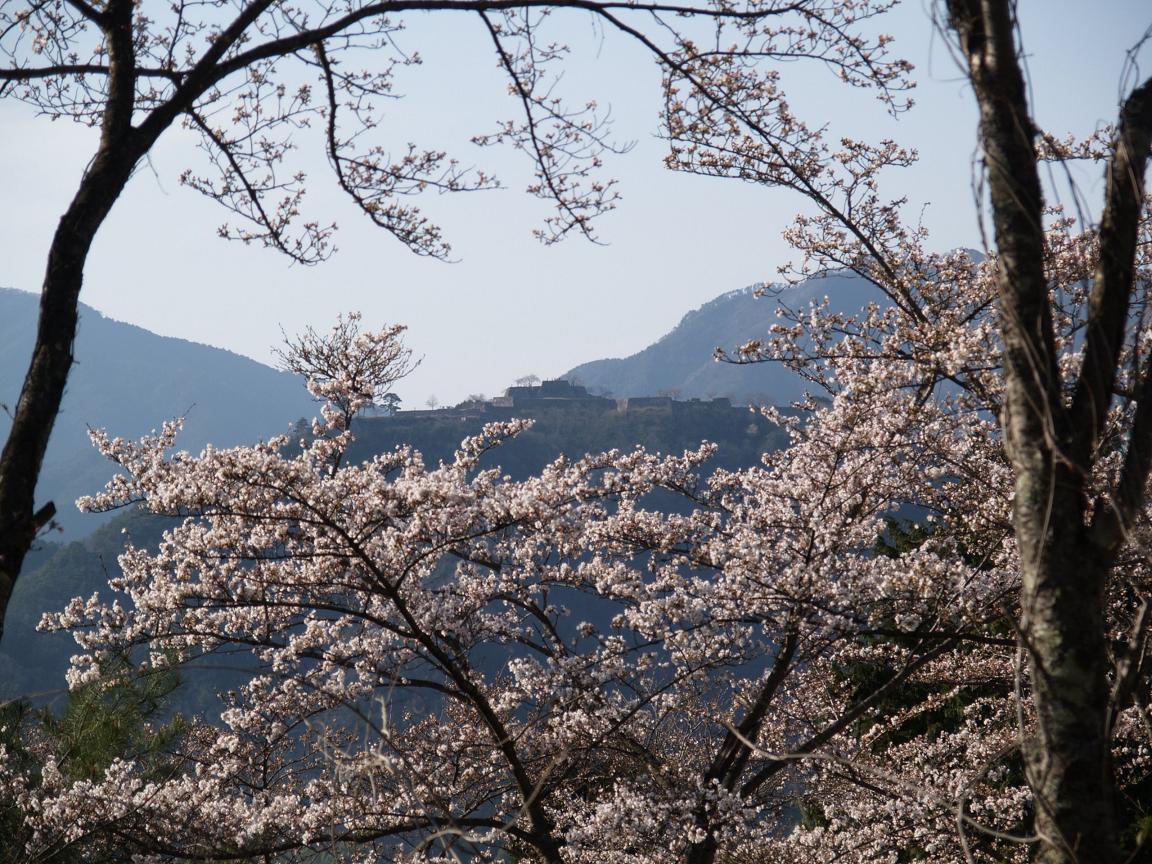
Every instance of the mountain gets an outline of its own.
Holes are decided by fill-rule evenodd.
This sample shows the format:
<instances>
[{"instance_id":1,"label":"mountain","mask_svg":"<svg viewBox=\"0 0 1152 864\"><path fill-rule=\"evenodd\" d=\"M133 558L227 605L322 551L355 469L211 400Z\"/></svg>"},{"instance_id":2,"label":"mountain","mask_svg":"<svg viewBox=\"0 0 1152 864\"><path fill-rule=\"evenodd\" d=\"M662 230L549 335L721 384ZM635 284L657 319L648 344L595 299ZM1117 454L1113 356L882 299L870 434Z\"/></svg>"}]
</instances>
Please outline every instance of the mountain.
<instances>
[{"instance_id":1,"label":"mountain","mask_svg":"<svg viewBox=\"0 0 1152 864\"><path fill-rule=\"evenodd\" d=\"M766 337L770 326L778 321L776 311L780 305L799 311L806 310L811 302L828 297L832 309L847 312L858 310L872 301L886 305L886 298L870 283L852 275L832 274L780 289L771 289L764 297L755 297L756 285L726 293L684 316L678 325L658 341L628 358L597 360L577 366L563 376L596 392L604 392L620 398L672 392L680 398L708 398L726 396L738 403L787 405L804 395L804 382L780 364L770 363L741 366L716 362L712 357L717 346L730 351L752 339Z\"/></svg>"},{"instance_id":2,"label":"mountain","mask_svg":"<svg viewBox=\"0 0 1152 864\"><path fill-rule=\"evenodd\" d=\"M719 448L709 467L734 470L757 464L763 453L786 446L787 436L759 413L718 401L634 400L645 404L620 408L609 399L535 399L535 405L504 407L489 403L464 408L406 412L358 420L353 427L355 442L348 452L349 462L359 462L407 443L420 450L427 465L451 459L462 438L480 434L487 423L516 416L532 419L535 424L512 440L487 452L480 463L519 479L538 474L545 465L563 454L572 458L613 448L629 451L639 444L653 451L677 454L708 440ZM62 682L76 645L68 634L38 632L35 627L44 611L61 609L72 596L88 597L97 592L109 597L108 580L119 575L118 556L127 542L154 550L171 521L130 507L81 541L41 545L16 584L0 642L0 700L23 695L57 705L64 692ZM234 685L213 671L184 669L184 686L175 704L184 713L204 712L212 707L211 693ZM687 501L668 495L646 498L646 506L685 511ZM579 615L579 596L570 600Z\"/></svg>"},{"instance_id":3,"label":"mountain","mask_svg":"<svg viewBox=\"0 0 1152 864\"><path fill-rule=\"evenodd\" d=\"M133 439L160 427L165 420L180 416L187 418L179 446L196 452L209 442L222 446L248 443L286 431L293 420L314 415L315 407L300 379L228 351L160 335L109 318L81 303L79 329L74 349L75 363L51 440L37 492L37 502L54 501L65 541L84 536L107 520L76 511L75 498L100 490L115 469L95 451L87 437L87 427L107 428L110 433ZM38 295L0 287L0 405L0 440L6 437L32 349L39 307Z\"/></svg>"}]
</instances>

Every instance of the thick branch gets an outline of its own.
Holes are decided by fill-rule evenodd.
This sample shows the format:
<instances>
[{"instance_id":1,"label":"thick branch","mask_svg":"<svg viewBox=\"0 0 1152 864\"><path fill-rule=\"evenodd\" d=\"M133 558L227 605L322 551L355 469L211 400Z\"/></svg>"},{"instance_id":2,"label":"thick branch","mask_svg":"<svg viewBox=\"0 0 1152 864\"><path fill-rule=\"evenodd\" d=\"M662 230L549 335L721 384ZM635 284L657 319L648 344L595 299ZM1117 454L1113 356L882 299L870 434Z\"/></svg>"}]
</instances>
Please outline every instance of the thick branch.
<instances>
[{"instance_id":1,"label":"thick branch","mask_svg":"<svg viewBox=\"0 0 1152 864\"><path fill-rule=\"evenodd\" d=\"M108 22L108 18L106 13L100 11L84 0L64 0L67 4L79 12L86 18L102 28L106 26Z\"/></svg>"},{"instance_id":2,"label":"thick branch","mask_svg":"<svg viewBox=\"0 0 1152 864\"><path fill-rule=\"evenodd\" d=\"M131 128L136 98L135 88L137 79L135 37L133 30L133 18L135 7L133 0L110 0L107 9L108 26L106 30L109 56L109 78L107 102L103 113L102 132L102 146L127 134Z\"/></svg>"},{"instance_id":3,"label":"thick branch","mask_svg":"<svg viewBox=\"0 0 1152 864\"><path fill-rule=\"evenodd\" d=\"M256 0L245 7L229 26L214 38L210 47L196 64L191 68L173 94L164 104L156 108L141 125L141 130L154 139L170 126L180 114L190 109L197 99L229 74L243 68L248 64L222 71L221 60L244 36L249 27L273 4L274 0Z\"/></svg>"},{"instance_id":4,"label":"thick branch","mask_svg":"<svg viewBox=\"0 0 1152 864\"><path fill-rule=\"evenodd\" d=\"M991 197L999 260L999 289L1004 339L1006 410L1004 419L1006 446L1019 474L1023 463L1042 455L1049 459L1063 440L1065 423L1043 259L1043 201L1033 142L1035 128L1029 116L1023 76L1016 58L1015 31L1008 3L973 0L947 0L951 24L958 35L980 108L981 141Z\"/></svg>"},{"instance_id":5,"label":"thick branch","mask_svg":"<svg viewBox=\"0 0 1152 864\"><path fill-rule=\"evenodd\" d=\"M1074 398L1075 412L1065 409L1055 346L1052 310L1044 264L1043 202L1034 143L1036 131L1029 116L1011 0L947 0L950 23L957 34L980 110L980 130L996 235L1005 392L1001 421L1005 449L1015 474L1014 523L1021 568L1021 635L1028 647L1036 725L1025 740L1026 774L1036 805L1037 834L1042 838L1037 859L1045 864L1108 863L1118 859L1116 787L1106 732L1109 692L1105 623L1105 591L1115 551L1085 534L1085 484L1093 469L1093 450L1109 400L1130 287L1114 282L1123 275L1117 261L1102 262L1092 300L1091 354ZM1108 243L1112 257L1123 243L1123 226L1112 226ZM1115 211L1126 194L1110 180L1109 208Z\"/></svg>"},{"instance_id":6,"label":"thick branch","mask_svg":"<svg viewBox=\"0 0 1152 864\"><path fill-rule=\"evenodd\" d=\"M29 81L77 75L92 75L109 76L112 70L109 66L96 64L64 64L44 67L21 67L4 69L0 67L0 81L11 82ZM136 76L144 78L158 78L179 81L179 73L168 70L152 68L140 68L136 70Z\"/></svg>"},{"instance_id":7,"label":"thick branch","mask_svg":"<svg viewBox=\"0 0 1152 864\"><path fill-rule=\"evenodd\" d=\"M906 681L919 669L955 648L959 641L955 639L949 639L927 652L909 660L901 670L866 698L850 708L816 734L790 751L788 759L776 759L770 762L745 783L740 790L741 796L746 798L754 793L766 782L786 768L795 757L811 754L850 726Z\"/></svg>"},{"instance_id":8,"label":"thick branch","mask_svg":"<svg viewBox=\"0 0 1152 864\"><path fill-rule=\"evenodd\" d=\"M726 788L733 789L749 758L751 751L746 742L757 738L767 712L779 688L789 672L799 641L797 631L793 629L789 631L777 656L771 673L765 682L756 701L738 727L727 735L707 775L708 780L718 780Z\"/></svg>"},{"instance_id":9,"label":"thick branch","mask_svg":"<svg viewBox=\"0 0 1152 864\"><path fill-rule=\"evenodd\" d=\"M1100 229L1100 255L1094 280L1093 308L1098 304L1119 320L1110 323L1114 342L1096 348L1101 355L1107 348L1117 355L1128 310L1128 301L1134 286L1135 257L1147 162L1152 145L1152 78L1130 95L1123 106L1114 154L1107 173L1107 198ZM1152 363L1145 364L1138 403L1116 496L1113 503L1121 531L1113 533L1117 543L1133 523L1144 502L1144 492L1152 460ZM1076 396L1091 389L1081 410L1107 408L1096 404L1098 388L1114 383L1117 362L1114 355L1110 367L1089 380L1089 363L1095 358L1086 344L1085 367ZM1092 430L1097 437L1104 420L1101 412ZM1099 502L1098 515L1109 510L1105 502Z\"/></svg>"},{"instance_id":10,"label":"thick branch","mask_svg":"<svg viewBox=\"0 0 1152 864\"><path fill-rule=\"evenodd\" d=\"M705 777L705 789L714 781L730 791L734 788L747 763L752 751L750 742L757 740L766 714L789 671L799 642L797 632L795 628L789 630L777 655L772 670L761 689L760 694L738 727L730 728ZM708 826L706 815L701 808L696 817L698 826L707 832L704 840L693 844L687 855L686 864L713 864L718 847L717 838Z\"/></svg>"},{"instance_id":11,"label":"thick branch","mask_svg":"<svg viewBox=\"0 0 1152 864\"><path fill-rule=\"evenodd\" d=\"M1074 458L1077 464L1087 464L1098 441L1111 400L1133 287L1134 260L1143 195L1145 170L1152 139L1152 82L1151 78L1130 95L1123 106L1112 158L1106 172L1106 201L1099 231L1099 258L1094 276L1084 350L1084 361L1071 409L1075 442ZM1124 524L1128 525L1134 511L1125 510Z\"/></svg>"},{"instance_id":12,"label":"thick branch","mask_svg":"<svg viewBox=\"0 0 1152 864\"><path fill-rule=\"evenodd\" d=\"M1116 493L1111 501L1098 501L1093 520L1093 535L1100 547L1115 553L1143 506L1146 486L1152 461L1152 360L1145 365L1135 416L1130 431L1125 459Z\"/></svg>"}]
</instances>

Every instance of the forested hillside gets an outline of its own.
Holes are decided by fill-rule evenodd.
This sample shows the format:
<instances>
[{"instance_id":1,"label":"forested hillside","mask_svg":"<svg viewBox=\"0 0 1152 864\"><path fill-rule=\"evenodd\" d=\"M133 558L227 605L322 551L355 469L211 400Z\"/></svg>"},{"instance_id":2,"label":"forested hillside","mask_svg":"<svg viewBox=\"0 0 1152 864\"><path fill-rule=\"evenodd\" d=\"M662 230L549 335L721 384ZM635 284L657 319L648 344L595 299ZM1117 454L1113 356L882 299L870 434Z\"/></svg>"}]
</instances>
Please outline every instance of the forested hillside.
<instances>
[{"instance_id":1,"label":"forested hillside","mask_svg":"<svg viewBox=\"0 0 1152 864\"><path fill-rule=\"evenodd\" d=\"M63 534L55 537L66 542L85 536L101 524L102 518L78 513L73 503L77 497L100 490L111 474L111 465L95 451L88 439L88 427L106 428L113 434L135 439L177 416L186 418L180 445L196 452L209 442L222 446L249 443L284 432L298 417L314 414L315 406L298 378L225 350L164 336L107 318L93 308L81 304L79 330L74 349L76 363L50 443L37 494L39 501L54 500ZM14 407L29 360L36 329L38 296L27 292L0 288L0 404ZM0 411L0 438L6 435L12 421L7 411Z\"/></svg>"}]
</instances>

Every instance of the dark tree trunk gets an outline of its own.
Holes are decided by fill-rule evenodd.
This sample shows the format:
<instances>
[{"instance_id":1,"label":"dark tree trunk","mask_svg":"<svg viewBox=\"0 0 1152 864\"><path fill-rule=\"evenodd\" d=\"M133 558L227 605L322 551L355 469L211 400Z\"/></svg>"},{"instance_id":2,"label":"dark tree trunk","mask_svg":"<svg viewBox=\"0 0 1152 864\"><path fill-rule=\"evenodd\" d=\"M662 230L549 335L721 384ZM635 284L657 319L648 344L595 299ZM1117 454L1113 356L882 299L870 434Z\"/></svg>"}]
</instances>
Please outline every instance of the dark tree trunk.
<instances>
[{"instance_id":1,"label":"dark tree trunk","mask_svg":"<svg viewBox=\"0 0 1152 864\"><path fill-rule=\"evenodd\" d=\"M62 399L73 358L72 353L84 267L94 236L129 179L140 152L126 136L107 136L86 173L73 200L58 225L49 252L41 299L38 326L33 354L16 407L12 427L0 458L0 636L3 632L3 616L27 553L40 529L51 519L56 509L51 501L36 509L35 488L47 446Z\"/></svg>"},{"instance_id":2,"label":"dark tree trunk","mask_svg":"<svg viewBox=\"0 0 1152 864\"><path fill-rule=\"evenodd\" d=\"M9 436L0 455L0 638L7 607L25 558L38 532L53 517L56 508L51 501L36 510L35 489L52 429L60 407L72 361L84 267L95 235L129 180L135 166L170 120L145 134L132 127L137 76L133 27L134 0L108 0L98 22L106 38L109 68L107 98L103 112L99 148L84 174L76 193L58 225L50 247L42 291L39 320L32 358L20 393Z\"/></svg>"},{"instance_id":3,"label":"dark tree trunk","mask_svg":"<svg viewBox=\"0 0 1152 864\"><path fill-rule=\"evenodd\" d=\"M1037 729L1024 742L1028 780L1035 799L1038 859L1046 864L1111 864L1119 860L1117 789L1110 756L1111 668L1105 607L1108 580L1123 536L1143 508L1152 436L1152 399L1142 398L1129 437L1127 458L1116 492L1090 503L1085 492L1112 394L1133 286L1134 253L1152 121L1152 94L1146 83L1126 103L1109 171L1107 197L1100 232L1100 264L1095 275L1086 331L1083 368L1068 405L1058 369L1043 253L1044 210L1034 145L1035 129L1029 118L1011 0L947 0L951 26L957 34L980 109L980 133L995 228L1005 385L1001 421L1005 450L1015 473L1014 523L1022 573L1020 634L1028 662ZM1152 393L1146 366L1145 393Z\"/></svg>"},{"instance_id":4,"label":"dark tree trunk","mask_svg":"<svg viewBox=\"0 0 1152 864\"><path fill-rule=\"evenodd\" d=\"M1052 519L1047 535L1017 529L1019 542L1031 542L1037 553L1029 555L1023 571L1021 630L1028 642L1033 701L1037 716L1035 737L1026 742L1027 775L1035 800L1037 833L1042 838L1039 859L1047 864L1114 862L1119 858L1116 792L1107 727L1110 665L1105 636L1104 597L1112 555L1092 544L1082 524L1082 511L1074 509Z\"/></svg>"}]
</instances>

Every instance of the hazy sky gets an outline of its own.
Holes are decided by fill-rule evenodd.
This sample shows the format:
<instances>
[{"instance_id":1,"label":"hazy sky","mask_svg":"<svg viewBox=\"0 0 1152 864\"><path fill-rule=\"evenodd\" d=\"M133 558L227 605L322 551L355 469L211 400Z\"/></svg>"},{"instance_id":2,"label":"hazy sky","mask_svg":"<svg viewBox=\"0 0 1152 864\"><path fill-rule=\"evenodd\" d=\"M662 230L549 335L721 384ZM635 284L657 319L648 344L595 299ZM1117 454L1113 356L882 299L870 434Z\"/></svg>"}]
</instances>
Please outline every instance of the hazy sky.
<instances>
[{"instance_id":1,"label":"hazy sky","mask_svg":"<svg viewBox=\"0 0 1152 864\"><path fill-rule=\"evenodd\" d=\"M548 211L547 204L521 193L531 174L519 154L476 149L468 140L516 113L478 20L440 15L409 18L403 44L420 52L425 65L403 71L397 83L408 96L393 110L386 130L399 149L409 140L453 151L462 162L492 169L509 187L500 191L423 199L422 207L445 228L459 264L416 258L337 197L319 150L309 154L313 211L340 224L335 258L314 268L294 266L272 251L228 243L214 236L225 212L178 184L178 176L197 160L183 132L169 133L117 204L90 256L82 300L110 316L164 334L216 345L266 361L281 332L328 325L340 311L359 309L367 321L409 324L409 344L425 358L422 367L398 388L407 408L421 407L431 394L447 404L474 393L496 394L520 375L555 376L584 361L634 353L670 329L683 314L719 294L775 275L791 253L779 236L803 203L787 191L673 174L661 168L662 143L655 138L660 104L658 72L642 50L611 33L601 39L583 14L563 19L578 50L563 82L570 92L611 105L617 140L636 142L632 151L607 162L620 183L624 201L598 225L605 247L574 238L544 249L530 235ZM920 206L938 248L980 245L971 189L975 110L946 45L933 33L928 0L910 0L883 24L897 39L896 50L917 64L916 109L892 123L868 95L848 92L830 76L788 67L784 78L794 110L813 126L826 121L859 137L887 135L920 150L922 162L888 187ZM1020 0L1036 119L1047 130L1082 133L1116 117L1125 52L1152 23L1147 0ZM38 118L21 105L0 102L0 285L38 291L51 233L95 144L91 130ZM1080 187L1091 203L1100 197L1099 177L1084 174ZM1152 52L1141 53L1143 75L1152 74Z\"/></svg>"}]
</instances>

